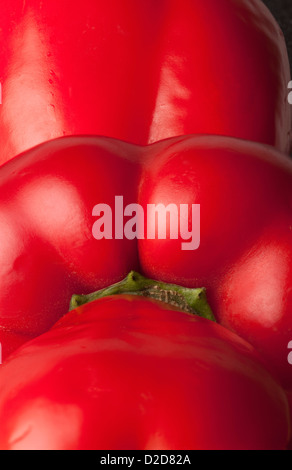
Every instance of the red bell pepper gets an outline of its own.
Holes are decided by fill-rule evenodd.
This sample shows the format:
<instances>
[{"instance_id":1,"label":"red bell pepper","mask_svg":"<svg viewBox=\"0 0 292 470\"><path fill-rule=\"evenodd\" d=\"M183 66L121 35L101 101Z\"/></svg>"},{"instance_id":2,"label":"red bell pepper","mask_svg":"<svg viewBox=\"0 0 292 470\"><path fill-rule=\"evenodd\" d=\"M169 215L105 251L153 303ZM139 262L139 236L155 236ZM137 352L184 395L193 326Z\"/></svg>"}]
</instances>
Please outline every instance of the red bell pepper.
<instances>
[{"instance_id":1,"label":"red bell pepper","mask_svg":"<svg viewBox=\"0 0 292 470\"><path fill-rule=\"evenodd\" d=\"M263 3L258 0L203 0L138 0L85 0L68 3L57 0L3 0L1 4L0 27L0 79L3 90L3 100L0 110L1 163L38 144L59 136L82 134L103 135L143 145L174 136L197 133L227 135L270 144L285 152L290 150L291 108L288 102L288 84L290 80L290 69L284 37L277 23Z\"/></svg>"},{"instance_id":2,"label":"red bell pepper","mask_svg":"<svg viewBox=\"0 0 292 470\"><path fill-rule=\"evenodd\" d=\"M0 369L0 419L1 425L0 450L157 450L197 450L285 450L290 435L289 415L286 397L281 387L267 372L255 350L235 334L208 319L192 314L198 309L199 314L210 314L203 289L185 289L145 279L132 271L125 281L86 298L74 297L72 304L76 308L67 314L48 332L29 342L15 352ZM168 299L169 304L162 301L157 298ZM186 311L180 310L183 304Z\"/></svg>"},{"instance_id":3,"label":"red bell pepper","mask_svg":"<svg viewBox=\"0 0 292 470\"><path fill-rule=\"evenodd\" d=\"M0 325L7 339L2 341L4 360L15 347L11 340L32 338L46 331L67 311L72 294L85 294L119 281L133 268L152 278L190 287L206 287L210 305L218 321L250 342L260 351L285 387L292 386L291 367L288 361L287 345L291 341L292 309L292 213L292 162L271 147L226 137L190 136L168 139L144 148L103 137L64 137L41 145L11 160L0 168ZM161 204L185 214L175 234L171 237L172 213L158 209ZM117 197L123 197L124 219L121 228L115 203ZM102 214L94 211L100 204L109 209L112 217L106 220ZM148 207L158 210L158 220L148 217ZM193 208L200 205L200 218L193 218ZM144 227L144 239L138 236L137 224ZM165 236L159 235L163 218L166 224ZM135 217L136 203L142 211L139 217ZM100 229L100 238L95 232L97 223ZM181 229L187 217L188 225ZM199 223L200 241L197 236Z\"/></svg>"}]
</instances>

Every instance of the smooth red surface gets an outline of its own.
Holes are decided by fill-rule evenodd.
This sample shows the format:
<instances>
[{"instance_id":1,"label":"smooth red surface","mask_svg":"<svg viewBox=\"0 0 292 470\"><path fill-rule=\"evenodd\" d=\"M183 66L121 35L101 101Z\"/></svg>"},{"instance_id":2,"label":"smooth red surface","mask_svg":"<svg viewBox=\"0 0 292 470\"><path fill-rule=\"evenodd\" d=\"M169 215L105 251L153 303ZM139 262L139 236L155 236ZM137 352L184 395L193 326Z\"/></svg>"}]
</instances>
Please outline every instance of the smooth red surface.
<instances>
[{"instance_id":1,"label":"smooth red surface","mask_svg":"<svg viewBox=\"0 0 292 470\"><path fill-rule=\"evenodd\" d=\"M1 179L0 200L2 198L0 224L0 276L2 280L2 296L0 300L1 326L5 328L13 326L14 331L27 335L36 335L46 330L68 309L71 296L75 292L88 292L116 281L137 265L138 256L136 245L126 239L122 240L94 240L92 233L92 226L95 219L92 215L93 206L100 202L112 205L116 194L124 195L125 205L136 201L138 180L137 167L127 156L133 152L131 146L105 139L69 137L48 143L12 160L1 168Z\"/></svg>"},{"instance_id":2,"label":"smooth red surface","mask_svg":"<svg viewBox=\"0 0 292 470\"><path fill-rule=\"evenodd\" d=\"M139 253L142 270L148 277L190 286L203 286L207 288L208 298L217 320L249 341L262 352L286 386L292 385L292 369L288 361L287 347L292 335L292 176L292 163L269 148L247 142L209 137L193 137L182 141L157 154L152 165L146 165L139 191L139 199L143 206L150 203L177 203L200 204L201 216L200 224L201 240L199 249L192 251L181 251L181 240L160 239L151 240L147 239L139 241Z\"/></svg>"},{"instance_id":3,"label":"smooth red surface","mask_svg":"<svg viewBox=\"0 0 292 470\"><path fill-rule=\"evenodd\" d=\"M0 370L0 419L1 423L0 448L6 450L69 450L88 449L133 450L226 449L285 450L289 437L289 414L286 396L281 388L266 371L252 347L226 329L210 321L174 309L163 303L135 296L124 295L101 299L70 312L49 332L28 343L16 352Z\"/></svg>"},{"instance_id":4,"label":"smooth red surface","mask_svg":"<svg viewBox=\"0 0 292 470\"><path fill-rule=\"evenodd\" d=\"M290 69L284 37L277 23L263 3L257 0L122 0L88 0L67 2L56 0L3 0L1 4L0 27L0 79L3 89L3 102L0 106L0 164L41 142L65 135L88 134L108 136L142 145L173 136L197 133L227 135L270 144L285 152L290 150L291 108L287 100Z\"/></svg>"},{"instance_id":5,"label":"smooth red surface","mask_svg":"<svg viewBox=\"0 0 292 470\"><path fill-rule=\"evenodd\" d=\"M36 336L48 330L68 309L72 294L85 294L119 281L132 269L153 278L192 287L206 287L208 299L218 321L255 345L266 358L268 365L287 387L292 383L292 369L288 362L287 344L291 341L292 309L292 234L291 230L292 178L292 162L270 147L223 137L192 136L170 139L143 148L106 138L90 137L67 137L44 144L10 161L0 169L0 327L26 337ZM197 250L181 251L181 239L132 239L95 240L92 234L92 227L97 218L92 215L93 206L100 203L108 204L113 208L116 195L124 196L124 206L138 202L146 211L146 204L190 204L201 204L201 243ZM0 336L5 359L13 346Z\"/></svg>"}]
</instances>

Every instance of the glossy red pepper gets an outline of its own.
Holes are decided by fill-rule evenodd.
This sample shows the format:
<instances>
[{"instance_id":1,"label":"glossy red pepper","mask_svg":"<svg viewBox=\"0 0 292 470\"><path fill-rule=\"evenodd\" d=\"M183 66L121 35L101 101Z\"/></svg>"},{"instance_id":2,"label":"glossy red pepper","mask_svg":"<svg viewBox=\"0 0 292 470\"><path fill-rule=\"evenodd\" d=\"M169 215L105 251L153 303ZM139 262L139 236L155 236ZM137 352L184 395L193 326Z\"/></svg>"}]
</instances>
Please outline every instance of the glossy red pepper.
<instances>
[{"instance_id":1,"label":"glossy red pepper","mask_svg":"<svg viewBox=\"0 0 292 470\"><path fill-rule=\"evenodd\" d=\"M43 144L5 164L0 170L0 324L3 331L27 337L34 337L46 331L67 311L72 294L85 294L120 280L132 269L140 271L149 277L191 287L206 287L211 307L218 321L257 347L286 388L292 384L291 366L288 362L287 344L291 341L292 217L292 162L286 157L276 152L272 147L224 137L189 136L168 139L144 148L107 138L95 137L66 137ZM189 239L180 230L174 239L169 236L170 218L167 223L167 235L159 240L156 219L147 219L147 207L158 208L158 204L187 207ZM145 233L144 239L137 239L134 228L129 236L125 236L125 224L133 222L132 212L135 202L142 208ZM111 209L111 223L101 229L101 239L94 238L94 225L104 219L93 210L100 203ZM192 206L200 204L200 245L196 246L197 219L192 219ZM16 347L9 341L3 341L3 359ZM123 212L116 212L116 196L123 197ZM196 241L185 250L181 247L187 242ZM119 226L119 217L124 215L124 225ZM153 230L154 239L148 236L148 230Z\"/></svg>"},{"instance_id":2,"label":"glossy red pepper","mask_svg":"<svg viewBox=\"0 0 292 470\"><path fill-rule=\"evenodd\" d=\"M174 136L197 133L227 135L270 144L285 152L289 152L291 140L291 108L288 102L288 84L290 80L290 70L284 37L277 23L263 3L258 0L158 0L106 0L85 0L69 4L56 0L3 0L1 4L0 27L0 79L3 91L0 119L1 163L38 144L59 136L82 134L103 135L143 145Z\"/></svg>"},{"instance_id":3,"label":"glossy red pepper","mask_svg":"<svg viewBox=\"0 0 292 470\"><path fill-rule=\"evenodd\" d=\"M289 415L286 396L277 382L269 375L254 349L236 335L210 320L183 311L161 301L140 297L135 288L135 294L116 294L97 299L79 307L67 314L48 332L29 342L13 354L0 369L0 419L1 423L0 446L1 450L142 450L176 450L180 449L217 450L285 450L290 434ZM130 285L132 289L137 273L129 273Z\"/></svg>"}]
</instances>

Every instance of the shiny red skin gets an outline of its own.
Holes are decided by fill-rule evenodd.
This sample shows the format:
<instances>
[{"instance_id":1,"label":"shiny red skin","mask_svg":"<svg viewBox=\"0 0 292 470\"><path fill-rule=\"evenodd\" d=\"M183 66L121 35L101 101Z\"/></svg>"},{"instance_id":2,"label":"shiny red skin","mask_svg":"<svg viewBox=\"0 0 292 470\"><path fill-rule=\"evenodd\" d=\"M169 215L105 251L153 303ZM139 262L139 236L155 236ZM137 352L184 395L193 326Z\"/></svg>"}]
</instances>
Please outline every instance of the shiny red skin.
<instances>
[{"instance_id":1,"label":"shiny red skin","mask_svg":"<svg viewBox=\"0 0 292 470\"><path fill-rule=\"evenodd\" d=\"M285 386L292 387L292 368L288 361L287 347L292 337L292 162L268 147L247 142L203 136L186 138L158 155L152 165L145 165L139 199L141 204L176 203L201 204L201 241L199 249L192 251L181 251L181 240L139 240L140 261L143 273L149 277L192 287L200 285L206 287L210 304L218 321L244 338L260 350Z\"/></svg>"},{"instance_id":2,"label":"shiny red skin","mask_svg":"<svg viewBox=\"0 0 292 470\"><path fill-rule=\"evenodd\" d=\"M193 287L206 287L209 302L218 321L250 342L266 357L268 364L286 387L292 383L292 370L287 359L287 344L291 341L292 309L292 162L269 146L223 137L190 136L168 139L149 146L141 147L107 138L93 137L67 137L43 144L5 164L0 170L0 325L1 329L29 337L37 336L52 326L68 309L70 299L73 294L86 294L121 280L132 268L151 278ZM92 216L93 207L100 202L113 206L116 195L124 195L124 205L138 202L144 209L150 203L201 204L201 243L197 250L181 251L181 239L133 239L94 240L92 228L96 218ZM14 348L3 341L3 357Z\"/></svg>"},{"instance_id":3,"label":"shiny red skin","mask_svg":"<svg viewBox=\"0 0 292 470\"><path fill-rule=\"evenodd\" d=\"M150 299L127 295L119 295L94 301L67 314L48 332L23 346L0 368L0 419L1 423L0 446L1 450L129 450L226 449L285 450L289 437L289 411L286 397L281 387L266 371L253 348L231 332L217 324Z\"/></svg>"},{"instance_id":4,"label":"shiny red skin","mask_svg":"<svg viewBox=\"0 0 292 470\"><path fill-rule=\"evenodd\" d=\"M129 204L137 199L138 174L137 165L129 156L133 150L131 146L122 142L99 138L66 137L42 145L12 160L1 168L0 211L0 277L2 284L2 297L0 293L0 327L27 336L35 336L47 330L63 314L67 312L71 296L77 292L87 293L118 281L133 268L138 268L138 255L136 244L126 239L120 240L94 240L92 233L93 218L92 209L99 202L113 205L115 194L123 194L125 203ZM3 341L3 356L6 357L6 347ZM11 349L8 342L7 348Z\"/></svg>"},{"instance_id":5,"label":"shiny red skin","mask_svg":"<svg viewBox=\"0 0 292 470\"><path fill-rule=\"evenodd\" d=\"M1 4L0 29L0 81L3 87L3 97L0 112L1 163L42 142L65 135L90 134L107 136L142 145L174 136L197 133L232 136L269 144L286 153L290 148L291 108L287 100L290 70L285 41L280 28L264 4L258 0L137 0L83 0L81 5L77 0L68 4L57 0L3 0Z\"/></svg>"}]
</instances>

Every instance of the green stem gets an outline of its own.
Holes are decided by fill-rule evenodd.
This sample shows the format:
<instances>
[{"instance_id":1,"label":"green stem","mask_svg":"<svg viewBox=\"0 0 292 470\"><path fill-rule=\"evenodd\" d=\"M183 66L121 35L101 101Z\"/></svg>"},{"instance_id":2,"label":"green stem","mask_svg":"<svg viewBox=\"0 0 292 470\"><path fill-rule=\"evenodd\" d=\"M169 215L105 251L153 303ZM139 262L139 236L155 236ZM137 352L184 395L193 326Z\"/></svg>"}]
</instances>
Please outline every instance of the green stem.
<instances>
[{"instance_id":1,"label":"green stem","mask_svg":"<svg viewBox=\"0 0 292 470\"><path fill-rule=\"evenodd\" d=\"M89 302L108 296L123 294L129 294L147 297L167 303L184 311L195 314L213 321L216 321L207 300L206 292L206 288L186 288L175 284L171 284L149 279L132 270L125 279L108 287L87 295L72 295L69 309L72 310Z\"/></svg>"}]
</instances>

